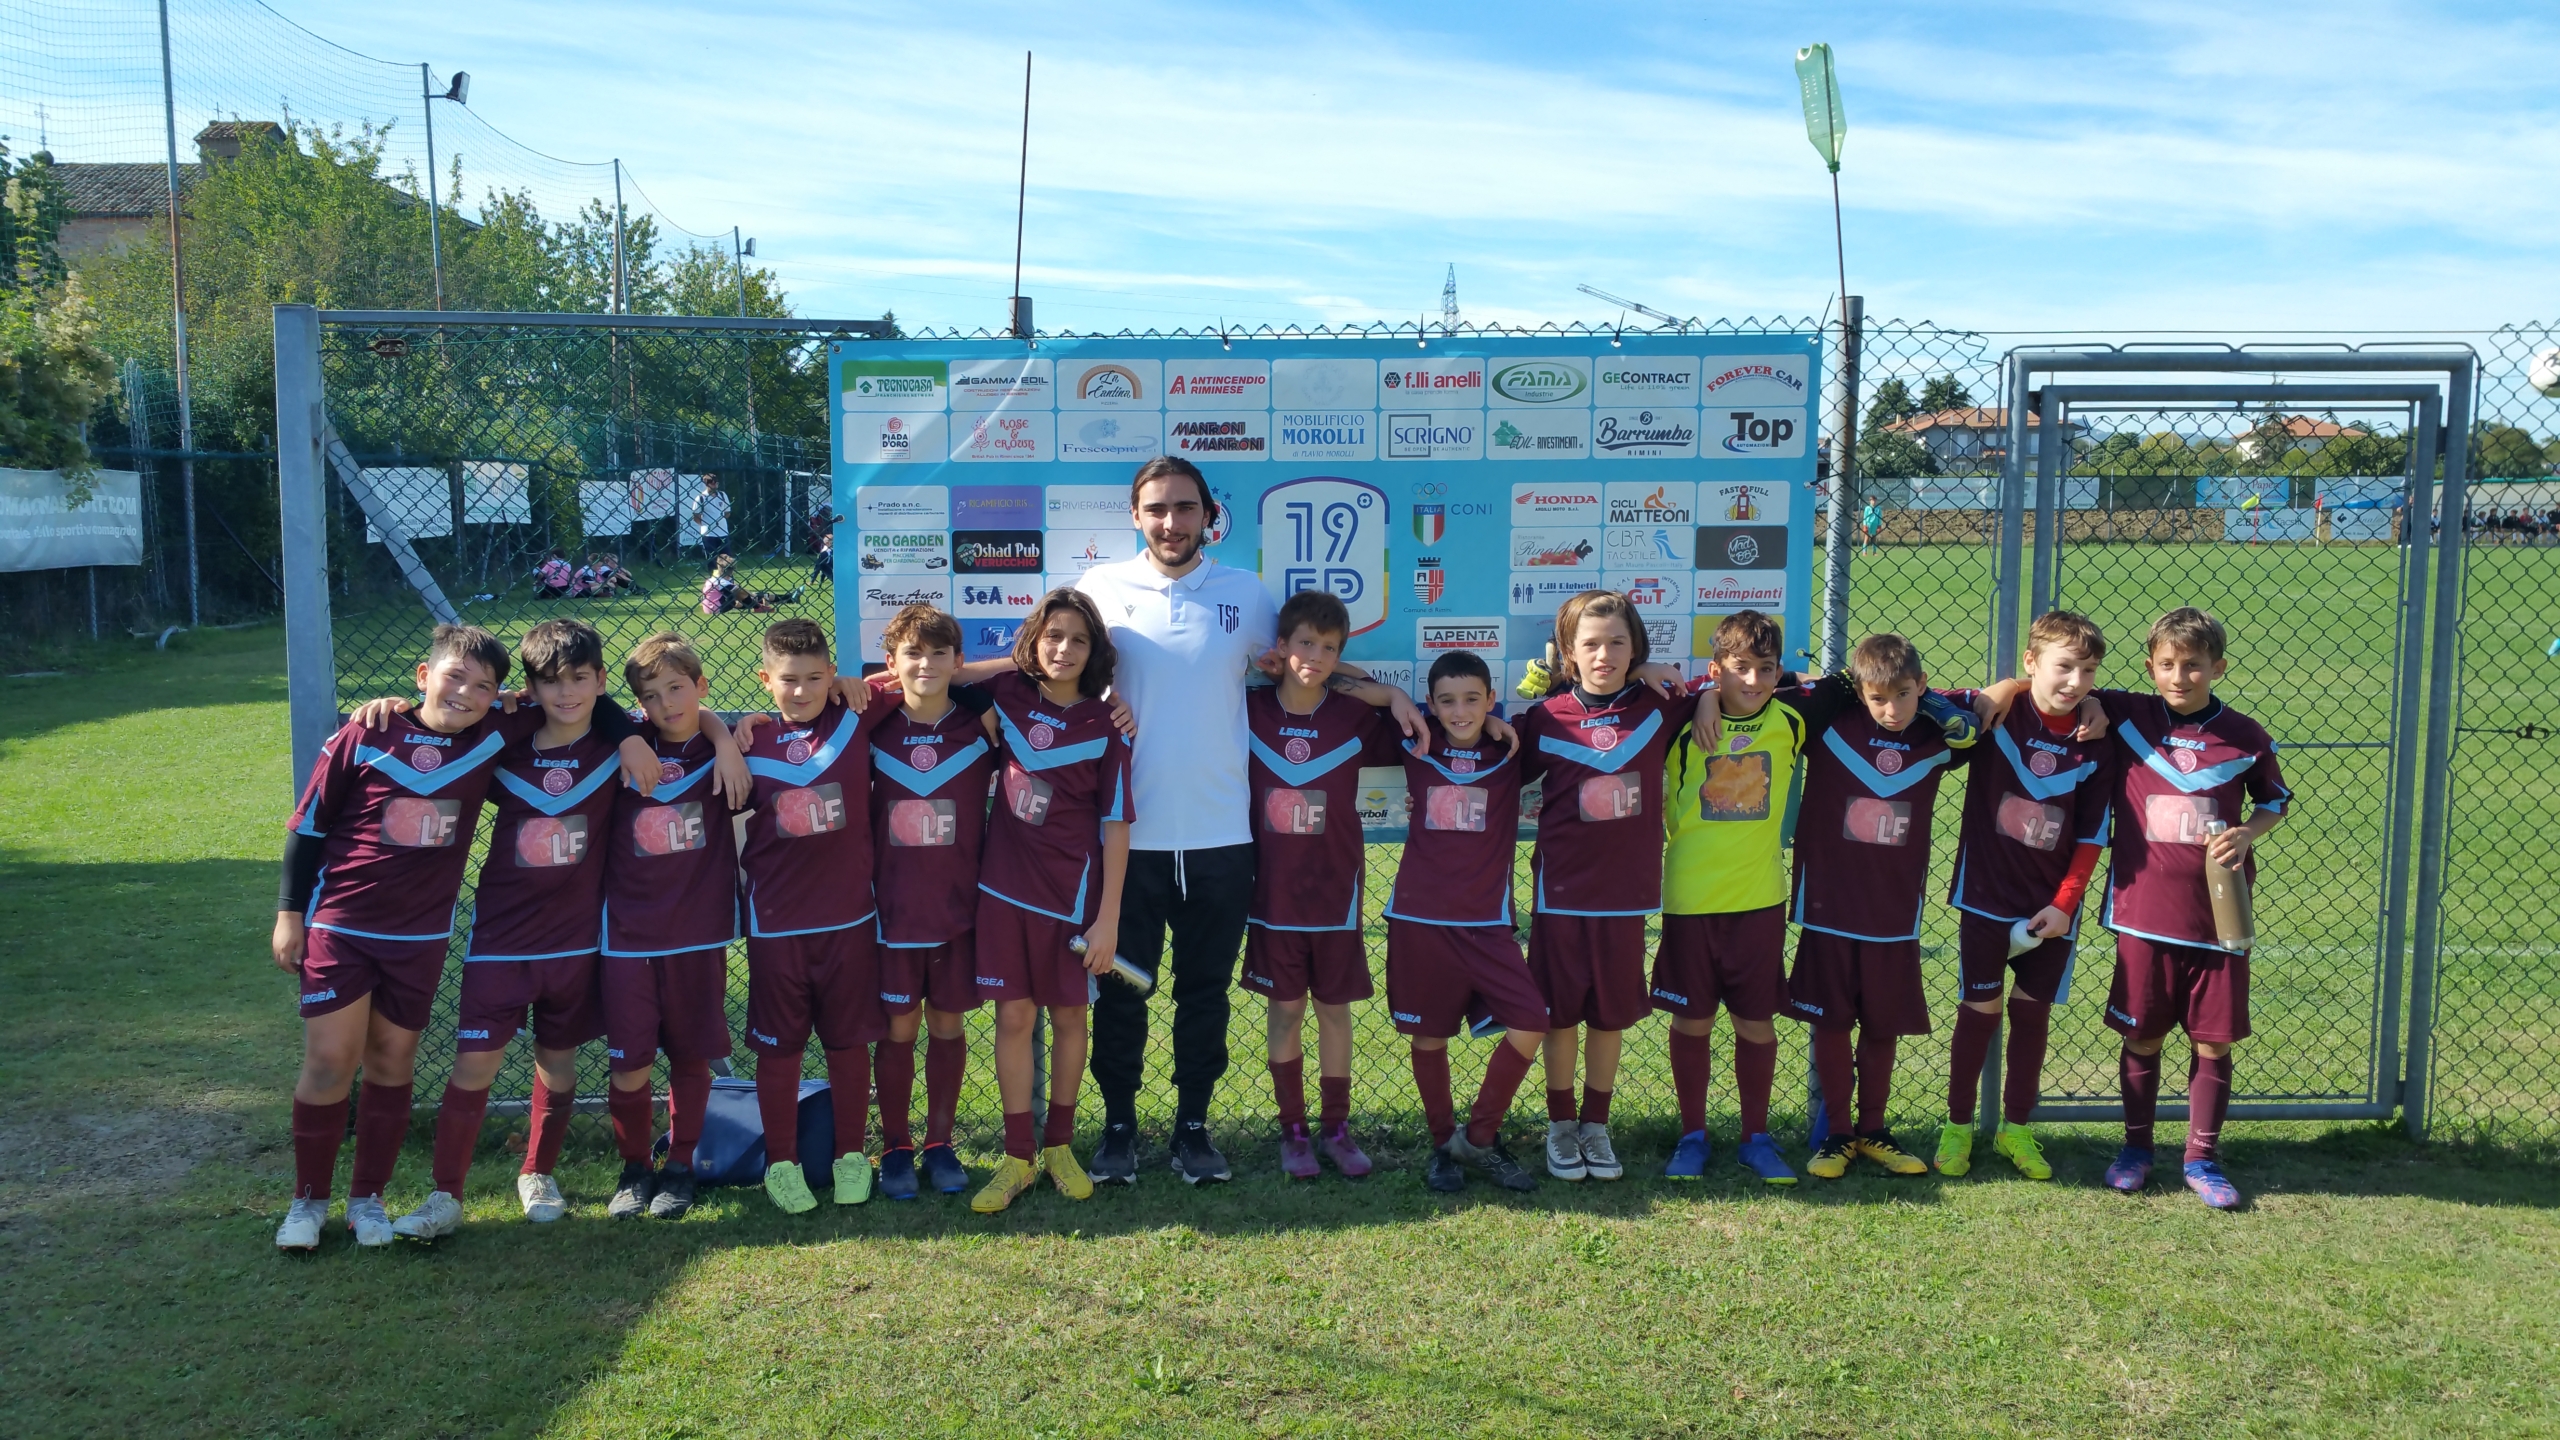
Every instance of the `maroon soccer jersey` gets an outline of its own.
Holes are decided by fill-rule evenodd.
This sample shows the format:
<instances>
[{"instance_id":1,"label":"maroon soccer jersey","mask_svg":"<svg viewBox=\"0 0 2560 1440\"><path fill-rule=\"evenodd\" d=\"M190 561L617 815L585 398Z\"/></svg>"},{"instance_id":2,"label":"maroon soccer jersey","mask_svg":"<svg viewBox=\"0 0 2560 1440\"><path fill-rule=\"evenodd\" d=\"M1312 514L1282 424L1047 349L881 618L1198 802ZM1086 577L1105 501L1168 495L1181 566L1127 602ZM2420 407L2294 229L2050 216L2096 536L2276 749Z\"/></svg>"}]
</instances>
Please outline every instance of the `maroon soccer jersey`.
<instances>
[{"instance_id":1,"label":"maroon soccer jersey","mask_svg":"<svg viewBox=\"0 0 2560 1440\"><path fill-rule=\"evenodd\" d=\"M2114 786L2112 741L2081 742L2072 736L2077 722L2057 735L2037 713L2030 698L2022 697L1977 748L1987 750L1970 769L1949 903L1962 912L2013 923L2049 906L2069 872L2078 844L2106 844L2107 817Z\"/></svg>"},{"instance_id":2,"label":"maroon soccer jersey","mask_svg":"<svg viewBox=\"0 0 2560 1440\"><path fill-rule=\"evenodd\" d=\"M438 735L404 714L373 730L351 721L326 743L291 821L292 829L323 840L321 877L304 915L309 926L373 939L419 941L448 938L479 812L510 734L527 735L541 724L538 711L507 716L494 709L474 725L455 735Z\"/></svg>"},{"instance_id":3,"label":"maroon soccer jersey","mask_svg":"<svg viewBox=\"0 0 2560 1440\"><path fill-rule=\"evenodd\" d=\"M1133 819L1129 782L1130 747L1112 722L1108 703L1090 698L1063 707L1048 700L1028 677L1010 672L989 683L1003 748L981 869L980 890L1010 904L1080 926L1091 924L1102 886L1103 824Z\"/></svg>"},{"instance_id":4,"label":"maroon soccer jersey","mask_svg":"<svg viewBox=\"0 0 2560 1440\"><path fill-rule=\"evenodd\" d=\"M1392 918L1438 925L1480 926L1513 924L1512 883L1520 809L1521 769L1505 744L1481 735L1471 748L1454 748L1436 719L1430 721L1431 749L1427 756L1403 755L1410 815L1408 837L1386 914Z\"/></svg>"},{"instance_id":5,"label":"maroon soccer jersey","mask_svg":"<svg viewBox=\"0 0 2560 1440\"><path fill-rule=\"evenodd\" d=\"M1852 693L1827 705L1830 721L1806 748L1806 778L1796 831L1792 919L1805 928L1864 941L1896 941L1916 938L1925 891L1934 797L1943 776L1968 753L1950 750L1938 727L1918 718L1900 732L1885 731ZM1847 691L1844 682L1826 678L1811 689Z\"/></svg>"},{"instance_id":6,"label":"maroon soccer jersey","mask_svg":"<svg viewBox=\"0 0 2560 1440\"><path fill-rule=\"evenodd\" d=\"M668 955L726 947L737 935L737 860L731 808L714 789L714 746L700 733L683 742L667 740L651 724L639 733L652 744L660 763L659 785L646 799L626 783L617 787L605 849L603 953L620 957Z\"/></svg>"},{"instance_id":7,"label":"maroon soccer jersey","mask_svg":"<svg viewBox=\"0 0 2560 1440\"><path fill-rule=\"evenodd\" d=\"M1401 763L1404 735L1388 712L1338 692L1328 692L1311 715L1296 715L1282 708L1276 687L1257 687L1247 693L1252 824L1256 848L1255 888L1249 922L1272 929L1316 931L1357 929L1365 868L1357 797L1359 769Z\"/></svg>"},{"instance_id":8,"label":"maroon soccer jersey","mask_svg":"<svg viewBox=\"0 0 2560 1440\"><path fill-rule=\"evenodd\" d=\"M1523 779L1545 779L1533 857L1536 911L1561 915L1609 916L1642 915L1660 909L1665 826L1661 812L1664 759L1692 701L1666 702L1648 686L1632 682L1608 697L1594 697L1577 687L1539 702L1520 721Z\"/></svg>"},{"instance_id":9,"label":"maroon soccer jersey","mask_svg":"<svg viewBox=\"0 0 2560 1440\"><path fill-rule=\"evenodd\" d=\"M493 834L477 878L466 961L549 959L598 949L604 864L596 852L614 806L620 766L615 744L593 728L570 744L549 751L534 747L531 737L509 746L499 759L494 790Z\"/></svg>"},{"instance_id":10,"label":"maroon soccer jersey","mask_svg":"<svg viewBox=\"0 0 2560 1440\"><path fill-rule=\"evenodd\" d=\"M940 946L974 927L992 755L978 715L954 702L935 723L918 723L898 708L870 731L874 784L871 810L880 941L891 946Z\"/></svg>"},{"instance_id":11,"label":"maroon soccer jersey","mask_svg":"<svg viewBox=\"0 0 2560 1440\"><path fill-rule=\"evenodd\" d=\"M819 715L806 725L787 722L759 726L745 755L753 782L753 807L740 860L745 874L748 930L751 936L778 937L841 929L874 919L872 835L868 812L871 769L867 730L896 711L877 702L860 715L831 698Z\"/></svg>"},{"instance_id":12,"label":"maroon soccer jersey","mask_svg":"<svg viewBox=\"0 0 2560 1440\"><path fill-rule=\"evenodd\" d=\"M2220 949L2204 872L2206 823L2217 819L2236 827L2248 818L2244 802L2282 815L2293 794L2282 782L2274 742L2259 724L2215 699L2194 716L2178 716L2157 696L2102 689L2097 692L2110 723L2117 764L2108 896L2100 922L2111 930L2158 942ZM2254 847L2244 869L2254 878Z\"/></svg>"}]
</instances>

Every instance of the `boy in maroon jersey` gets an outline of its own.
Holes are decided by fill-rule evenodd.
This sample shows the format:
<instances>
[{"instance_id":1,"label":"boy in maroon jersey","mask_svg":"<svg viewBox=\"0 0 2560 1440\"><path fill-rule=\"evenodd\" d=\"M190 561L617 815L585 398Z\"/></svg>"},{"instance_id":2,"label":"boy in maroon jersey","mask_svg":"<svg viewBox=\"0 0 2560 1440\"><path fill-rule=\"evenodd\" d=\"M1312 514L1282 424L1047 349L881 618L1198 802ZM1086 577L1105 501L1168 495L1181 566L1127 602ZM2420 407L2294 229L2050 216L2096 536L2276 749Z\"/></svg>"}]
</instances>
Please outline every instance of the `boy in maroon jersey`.
<instances>
[{"instance_id":1,"label":"boy in maroon jersey","mask_svg":"<svg viewBox=\"0 0 2560 1440\"><path fill-rule=\"evenodd\" d=\"M986 706L982 690L952 685L963 637L957 620L929 605L902 608L885 629L883 642L889 670L902 690L903 706L871 731L874 796L872 805L882 1003L889 1016L889 1035L877 1047L876 1075L883 1142L880 1189L892 1201L916 1198L919 1178L944 1195L965 1189L969 1172L952 1151L952 1129L966 1062L963 1016L977 1006L974 932L992 753L978 717ZM928 1032L926 1144L919 1154L910 1132L918 1029Z\"/></svg>"},{"instance_id":2,"label":"boy in maroon jersey","mask_svg":"<svg viewBox=\"0 0 2560 1440\"><path fill-rule=\"evenodd\" d=\"M1499 1140L1501 1123L1548 1029L1548 1009L1513 932L1512 875L1517 839L1522 767L1485 732L1493 706L1491 674L1480 656L1453 651L1435 659L1426 677L1433 719L1425 752L1402 755L1409 795L1409 831L1389 905L1387 975L1390 1012L1397 1029L1411 1037L1413 1072L1435 1147L1425 1180L1429 1188L1446 1193L1464 1188L1462 1164L1475 1165L1506 1190L1529 1191L1538 1183ZM1464 1129L1456 1124L1447 1041L1467 1025L1471 1008L1481 1008L1508 1031L1495 1048Z\"/></svg>"},{"instance_id":3,"label":"boy in maroon jersey","mask_svg":"<svg viewBox=\"0 0 2560 1440\"><path fill-rule=\"evenodd\" d=\"M1283 1173L1302 1180L1319 1177L1318 1145L1345 1178L1365 1177L1373 1167L1347 1130L1353 1033L1349 1005L1374 994L1361 932L1363 858L1357 799L1359 768L1401 763L1404 732L1422 728L1408 696L1387 686L1339 677L1336 668L1350 622L1344 603L1327 592L1306 589L1287 597L1276 620L1284 667L1274 687L1248 690L1249 773L1257 866L1240 984L1267 999L1268 1058L1282 1130ZM1311 995L1316 1013L1322 1106L1318 1132L1309 1133L1303 1079L1303 1024Z\"/></svg>"},{"instance_id":4,"label":"boy in maroon jersey","mask_svg":"<svg viewBox=\"0 0 2560 1440\"><path fill-rule=\"evenodd\" d=\"M1014 651L1017 672L996 676L987 687L995 704L981 719L985 732L1004 752L982 863L976 923L976 983L979 997L997 1004L996 1066L1004 1116L1006 1154L971 1206L980 1214L999 1213L1045 1172L1069 1199L1087 1200L1094 1186L1071 1149L1076 1101L1087 1059L1092 985L1112 967L1127 861L1130 818L1129 747L1104 699L1117 657L1092 598L1063 587L1045 595L1024 623ZM1048 1116L1034 1160L1031 1030L1039 1008L1049 1015L1052 1043ZM1080 936L1086 945L1080 957L1071 946Z\"/></svg>"},{"instance_id":5,"label":"boy in maroon jersey","mask_svg":"<svg viewBox=\"0 0 2560 1440\"><path fill-rule=\"evenodd\" d=\"M1898 1175L1925 1174L1927 1165L1898 1146L1884 1122L1898 1036L1929 1033L1930 1021L1921 980L1918 931L1925 887L1934 797L1946 770L1963 761L1976 736L1971 716L1928 690L1919 651L1898 634L1863 638L1850 656L1850 681L1828 676L1808 687L1798 708L1808 723L1807 772L1795 843L1793 915L1801 930L1788 984L1789 1013L1812 1026L1815 1064L1825 1097L1823 1119L1833 1124L1806 1167L1818 1178L1838 1179L1860 1154ZM1855 1130L1835 1126L1830 1117L1848 1114L1854 1092Z\"/></svg>"},{"instance_id":6,"label":"boy in maroon jersey","mask_svg":"<svg viewBox=\"0 0 2560 1440\"><path fill-rule=\"evenodd\" d=\"M1991 727L1992 753L1970 768L1949 903L1958 911L1962 998L1953 1039L1947 1115L1934 1162L1941 1174L1960 1177L1970 1169L1979 1080L2001 1017L2004 988L2010 1027L1999 1129L1993 1147L2029 1179L2049 1180L2052 1170L2027 1123L2039 1096L2052 1005L2067 997L2082 899L2105 840L2114 776L2111 743L2079 739L2081 703L2091 690L2107 647L2098 626L2078 614L2056 610L2035 619L2022 661L2033 704L2013 707ZM2036 945L2012 957L2011 928L2023 922Z\"/></svg>"}]
</instances>

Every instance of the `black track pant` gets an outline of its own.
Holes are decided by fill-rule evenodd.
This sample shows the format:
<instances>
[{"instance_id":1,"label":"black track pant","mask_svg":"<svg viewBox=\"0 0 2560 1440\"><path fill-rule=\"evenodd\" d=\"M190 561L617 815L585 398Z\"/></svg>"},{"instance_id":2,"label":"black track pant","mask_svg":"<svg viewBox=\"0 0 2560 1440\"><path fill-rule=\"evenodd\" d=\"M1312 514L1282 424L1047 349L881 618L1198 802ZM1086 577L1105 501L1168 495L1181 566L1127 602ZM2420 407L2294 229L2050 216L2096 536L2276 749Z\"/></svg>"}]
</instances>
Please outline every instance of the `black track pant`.
<instances>
[{"instance_id":1,"label":"black track pant","mask_svg":"<svg viewBox=\"0 0 2560 1440\"><path fill-rule=\"evenodd\" d=\"M1120 915L1120 954L1158 976L1157 994L1170 991L1173 1008L1174 1079L1180 1120L1204 1119L1215 1087L1227 1068L1230 998L1253 889L1256 851L1249 844L1179 852L1138 850L1130 852ZM1093 1019L1091 1069L1111 1123L1135 1123L1135 1096L1142 1082L1148 1039L1148 998L1108 976L1101 981ZM1170 965L1163 963L1167 927L1172 937Z\"/></svg>"}]
</instances>

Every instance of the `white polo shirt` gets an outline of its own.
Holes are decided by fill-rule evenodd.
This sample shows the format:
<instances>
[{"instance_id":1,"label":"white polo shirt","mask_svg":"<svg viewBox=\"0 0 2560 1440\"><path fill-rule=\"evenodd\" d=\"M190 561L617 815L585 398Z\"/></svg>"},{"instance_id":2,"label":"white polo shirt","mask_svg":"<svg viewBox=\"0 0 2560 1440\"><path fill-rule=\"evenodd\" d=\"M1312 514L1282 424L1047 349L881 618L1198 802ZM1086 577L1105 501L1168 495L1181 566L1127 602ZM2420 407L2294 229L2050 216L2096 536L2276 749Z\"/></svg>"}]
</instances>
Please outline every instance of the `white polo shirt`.
<instances>
[{"instance_id":1,"label":"white polo shirt","mask_svg":"<svg viewBox=\"0 0 2560 1440\"><path fill-rule=\"evenodd\" d=\"M1164 851L1191 850L1251 843L1245 680L1252 661L1273 645L1277 610L1259 575L1206 559L1181 578L1166 577L1143 556L1085 571L1076 587L1096 601L1118 655L1113 687L1134 712L1139 731L1133 758L1131 848Z\"/></svg>"}]
</instances>

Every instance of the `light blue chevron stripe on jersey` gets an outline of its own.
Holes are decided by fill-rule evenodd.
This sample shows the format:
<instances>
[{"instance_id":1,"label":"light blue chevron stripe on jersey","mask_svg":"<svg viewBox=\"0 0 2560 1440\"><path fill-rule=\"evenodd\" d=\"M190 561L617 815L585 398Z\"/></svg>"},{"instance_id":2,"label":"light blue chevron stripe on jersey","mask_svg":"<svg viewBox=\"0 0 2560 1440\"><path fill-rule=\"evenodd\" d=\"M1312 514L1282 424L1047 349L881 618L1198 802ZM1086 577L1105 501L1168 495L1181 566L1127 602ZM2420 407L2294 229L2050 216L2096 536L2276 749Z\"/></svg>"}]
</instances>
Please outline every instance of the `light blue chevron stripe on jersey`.
<instances>
[{"instance_id":1,"label":"light blue chevron stripe on jersey","mask_svg":"<svg viewBox=\"0 0 2560 1440\"><path fill-rule=\"evenodd\" d=\"M1889 797L1912 787L1952 759L1952 752L1943 750L1925 758L1911 762L1902 770L1889 777L1843 740L1836 729L1826 729L1822 739L1834 755L1851 770L1852 775L1877 796Z\"/></svg>"},{"instance_id":2,"label":"light blue chevron stripe on jersey","mask_svg":"<svg viewBox=\"0 0 2560 1440\"><path fill-rule=\"evenodd\" d=\"M552 796L541 787L525 780L510 770L498 770L498 778L511 794L546 815L557 815L575 807L620 774L617 765L608 762L561 794Z\"/></svg>"},{"instance_id":3,"label":"light blue chevron stripe on jersey","mask_svg":"<svg viewBox=\"0 0 2560 1440\"><path fill-rule=\"evenodd\" d=\"M1462 785L1473 784L1488 778L1510 764L1513 757L1506 752L1502 759L1485 768L1466 774L1454 772L1440 762L1435 755L1416 756L1452 783Z\"/></svg>"},{"instance_id":4,"label":"light blue chevron stripe on jersey","mask_svg":"<svg viewBox=\"0 0 2560 1440\"><path fill-rule=\"evenodd\" d=\"M875 747L874 763L876 772L900 784L919 796L930 795L991 748L983 737L978 737L953 752L929 771L915 769L902 755Z\"/></svg>"},{"instance_id":5,"label":"light blue chevron stripe on jersey","mask_svg":"<svg viewBox=\"0 0 2560 1440\"><path fill-rule=\"evenodd\" d=\"M666 803L680 798L702 780L704 776L712 772L715 762L704 761L676 782L661 781L648 799L658 803ZM624 784L628 787L629 783L626 777Z\"/></svg>"},{"instance_id":6,"label":"light blue chevron stripe on jersey","mask_svg":"<svg viewBox=\"0 0 2560 1440\"><path fill-rule=\"evenodd\" d=\"M2216 766L2201 766L2192 773L2182 772L2144 737L2133 724L2127 723L2119 728L2126 743L2150 770L2185 793L2199 793L2235 781L2255 764L2257 756L2245 754ZM2281 800L2270 808L2281 811Z\"/></svg>"},{"instance_id":7,"label":"light blue chevron stripe on jersey","mask_svg":"<svg viewBox=\"0 0 2560 1440\"><path fill-rule=\"evenodd\" d=\"M998 710L998 717L1014 761L1027 769L1042 770L1060 767L1075 762L1099 758L1106 750L1109 739L1107 735L1073 745L1057 746L1044 750L1034 749L1028 739L1015 725L1011 717Z\"/></svg>"},{"instance_id":8,"label":"light blue chevron stripe on jersey","mask_svg":"<svg viewBox=\"0 0 2560 1440\"><path fill-rule=\"evenodd\" d=\"M1613 773L1624 766L1643 749L1662 724L1662 712L1655 711L1624 735L1618 744L1610 750L1603 750L1542 733L1539 742L1540 750L1602 773Z\"/></svg>"},{"instance_id":9,"label":"light blue chevron stripe on jersey","mask_svg":"<svg viewBox=\"0 0 2560 1440\"><path fill-rule=\"evenodd\" d=\"M2030 770L2026 758L2005 725L1995 731L1997 746L2008 761L2021 785L2030 797L2041 800L2070 793L2096 770L2095 762L2086 762L2069 770L2059 770L2051 776L2037 776Z\"/></svg>"},{"instance_id":10,"label":"light blue chevron stripe on jersey","mask_svg":"<svg viewBox=\"0 0 2560 1440\"><path fill-rule=\"evenodd\" d=\"M816 780L842 753L851 740L859 724L860 716L848 709L833 734L822 744L815 748L804 763L793 765L777 759L750 758L747 763L751 773L784 782L805 784Z\"/></svg>"},{"instance_id":11,"label":"light blue chevron stripe on jersey","mask_svg":"<svg viewBox=\"0 0 2560 1440\"><path fill-rule=\"evenodd\" d=\"M1252 753L1286 784L1293 787L1311 784L1357 756L1363 748L1361 740L1354 738L1323 754L1313 756L1305 762L1290 762L1273 750L1259 736L1249 738Z\"/></svg>"},{"instance_id":12,"label":"light blue chevron stripe on jersey","mask_svg":"<svg viewBox=\"0 0 2560 1440\"><path fill-rule=\"evenodd\" d=\"M390 779L404 788L421 795L433 793L492 759L504 748L504 738L493 732L471 750L444 762L431 771L417 770L389 752L359 745L355 753L356 763Z\"/></svg>"}]
</instances>

